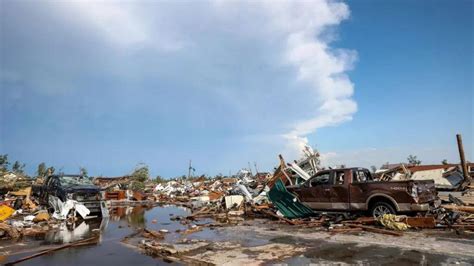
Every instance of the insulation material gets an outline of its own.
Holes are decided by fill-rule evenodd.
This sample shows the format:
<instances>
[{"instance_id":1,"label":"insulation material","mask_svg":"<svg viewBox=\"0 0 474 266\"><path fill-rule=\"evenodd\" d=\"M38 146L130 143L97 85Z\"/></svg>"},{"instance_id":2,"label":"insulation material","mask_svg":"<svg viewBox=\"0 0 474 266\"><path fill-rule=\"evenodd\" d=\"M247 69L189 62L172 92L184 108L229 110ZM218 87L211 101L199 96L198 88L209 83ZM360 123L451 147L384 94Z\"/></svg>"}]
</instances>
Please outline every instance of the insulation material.
<instances>
[{"instance_id":1,"label":"insulation material","mask_svg":"<svg viewBox=\"0 0 474 266\"><path fill-rule=\"evenodd\" d=\"M234 207L239 207L242 203L244 201L244 197L240 195L233 195L231 196L226 196L225 199L226 209L230 209Z\"/></svg>"},{"instance_id":2,"label":"insulation material","mask_svg":"<svg viewBox=\"0 0 474 266\"><path fill-rule=\"evenodd\" d=\"M414 172L411 177L412 180L428 180L432 179L434 180L436 184L449 186L451 185L443 176L444 169L432 169L434 170L418 171Z\"/></svg>"},{"instance_id":3,"label":"insulation material","mask_svg":"<svg viewBox=\"0 0 474 266\"><path fill-rule=\"evenodd\" d=\"M385 227L390 229L400 231L404 231L408 229L409 227L409 225L401 221L406 217L402 217L404 218L391 214L384 214L378 221Z\"/></svg>"}]
</instances>

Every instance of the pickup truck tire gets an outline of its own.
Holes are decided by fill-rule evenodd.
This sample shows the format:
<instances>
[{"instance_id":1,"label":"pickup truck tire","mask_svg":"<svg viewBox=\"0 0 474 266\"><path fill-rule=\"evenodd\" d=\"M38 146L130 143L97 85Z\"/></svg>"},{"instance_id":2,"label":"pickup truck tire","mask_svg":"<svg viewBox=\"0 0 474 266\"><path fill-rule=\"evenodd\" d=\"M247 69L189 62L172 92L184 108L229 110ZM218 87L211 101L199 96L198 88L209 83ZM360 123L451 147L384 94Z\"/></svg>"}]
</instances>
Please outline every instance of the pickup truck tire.
<instances>
[{"instance_id":1,"label":"pickup truck tire","mask_svg":"<svg viewBox=\"0 0 474 266\"><path fill-rule=\"evenodd\" d=\"M386 202L380 201L373 204L370 210L370 214L376 219L382 216L384 215L382 214L396 214L396 211L394 207L390 204Z\"/></svg>"}]
</instances>

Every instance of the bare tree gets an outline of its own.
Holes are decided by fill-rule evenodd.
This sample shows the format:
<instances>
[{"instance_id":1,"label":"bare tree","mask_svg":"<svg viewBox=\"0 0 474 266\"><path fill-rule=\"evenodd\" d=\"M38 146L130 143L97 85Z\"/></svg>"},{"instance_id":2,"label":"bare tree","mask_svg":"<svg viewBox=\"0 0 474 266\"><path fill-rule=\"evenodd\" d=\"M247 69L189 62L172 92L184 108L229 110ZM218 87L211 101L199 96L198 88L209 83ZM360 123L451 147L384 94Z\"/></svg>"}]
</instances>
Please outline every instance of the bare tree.
<instances>
[{"instance_id":1,"label":"bare tree","mask_svg":"<svg viewBox=\"0 0 474 266\"><path fill-rule=\"evenodd\" d=\"M418 161L417 156L413 155L409 155L407 159L408 163L411 164L415 165L419 165L421 164L421 160L419 160Z\"/></svg>"}]
</instances>

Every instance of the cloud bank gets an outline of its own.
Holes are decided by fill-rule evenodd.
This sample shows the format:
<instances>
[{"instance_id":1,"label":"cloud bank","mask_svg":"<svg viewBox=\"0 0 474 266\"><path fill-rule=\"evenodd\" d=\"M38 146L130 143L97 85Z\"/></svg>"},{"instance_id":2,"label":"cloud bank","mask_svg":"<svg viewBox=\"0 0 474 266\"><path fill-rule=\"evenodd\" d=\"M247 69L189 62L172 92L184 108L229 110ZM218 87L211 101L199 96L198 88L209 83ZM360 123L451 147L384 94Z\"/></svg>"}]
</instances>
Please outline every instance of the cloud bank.
<instances>
[{"instance_id":1,"label":"cloud bank","mask_svg":"<svg viewBox=\"0 0 474 266\"><path fill-rule=\"evenodd\" d=\"M241 158L254 156L255 161L281 151L290 158L298 155L303 145L308 144L308 136L319 128L336 125L351 120L358 107L353 98L354 86L347 75L358 56L355 51L331 47L337 36L337 27L350 16L349 7L341 1L234 1L164 2L140 1L44 2L40 5L32 2L5 2L2 21L3 38L1 71L2 91L5 101L4 119L8 120L8 110L19 114L29 112L28 105L41 98L61 106L67 100L70 104L58 114L51 107L41 110L46 118L62 124L62 131L73 130L75 125L85 123L102 134L129 130L124 127L124 120L134 120L137 125L146 124L153 134L163 136L163 143L181 141L188 149L200 143L210 151L209 156L224 152L229 154L216 162L224 165ZM144 147L141 152L152 157L162 156ZM107 137L101 144L107 149ZM184 152L176 152L176 157L183 156ZM191 132L191 136L176 132ZM149 124L161 124L155 128Z\"/></svg>"}]
</instances>

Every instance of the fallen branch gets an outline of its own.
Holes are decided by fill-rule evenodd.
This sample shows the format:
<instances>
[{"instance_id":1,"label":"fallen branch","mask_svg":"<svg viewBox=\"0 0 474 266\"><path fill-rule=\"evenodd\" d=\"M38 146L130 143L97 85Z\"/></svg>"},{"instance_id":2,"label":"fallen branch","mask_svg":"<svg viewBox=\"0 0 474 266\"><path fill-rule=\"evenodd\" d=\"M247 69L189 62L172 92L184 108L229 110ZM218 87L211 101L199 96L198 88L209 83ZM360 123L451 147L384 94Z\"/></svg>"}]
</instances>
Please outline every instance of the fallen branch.
<instances>
[{"instance_id":1,"label":"fallen branch","mask_svg":"<svg viewBox=\"0 0 474 266\"><path fill-rule=\"evenodd\" d=\"M54 248L48 249L34 254L26 257L24 257L15 261L4 264L7 266L16 264L33 258L41 256L51 252L75 246L81 246L86 245L95 244L99 241L99 236L96 236L89 238L70 243Z\"/></svg>"}]
</instances>

